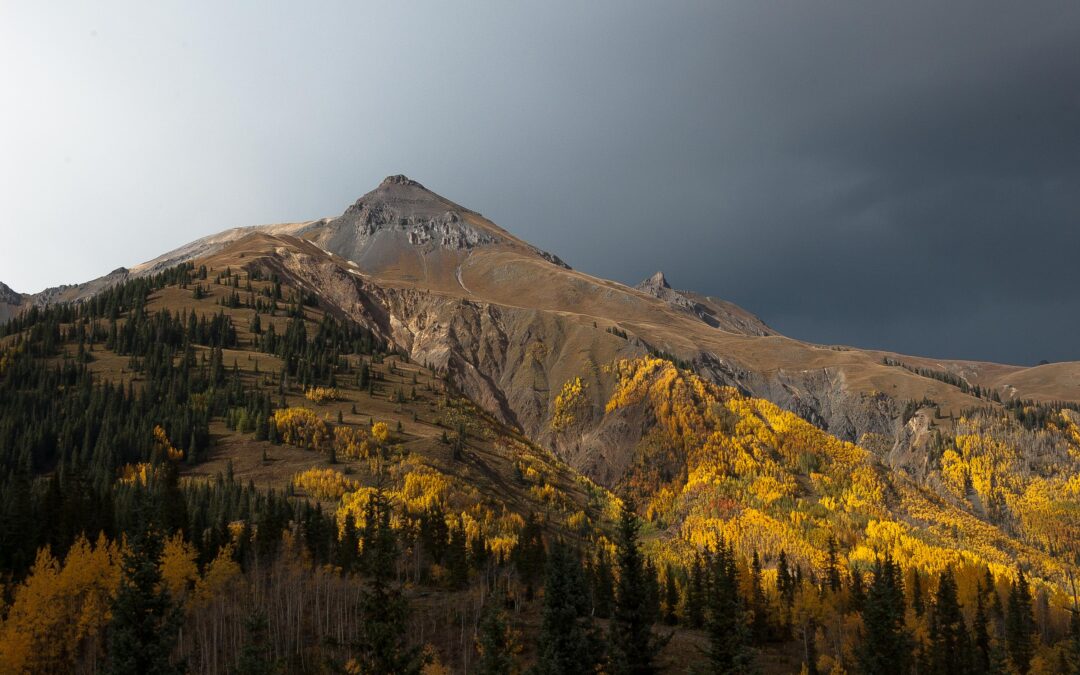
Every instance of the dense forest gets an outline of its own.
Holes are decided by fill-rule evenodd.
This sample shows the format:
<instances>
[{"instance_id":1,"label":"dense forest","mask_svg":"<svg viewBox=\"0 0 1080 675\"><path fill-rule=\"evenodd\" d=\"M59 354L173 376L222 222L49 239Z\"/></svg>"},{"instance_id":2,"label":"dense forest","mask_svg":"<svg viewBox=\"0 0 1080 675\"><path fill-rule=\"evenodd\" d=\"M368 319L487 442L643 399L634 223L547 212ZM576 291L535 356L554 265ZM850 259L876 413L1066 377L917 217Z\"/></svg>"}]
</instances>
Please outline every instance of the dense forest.
<instances>
[{"instance_id":1,"label":"dense forest","mask_svg":"<svg viewBox=\"0 0 1080 675\"><path fill-rule=\"evenodd\" d=\"M615 498L456 397L441 374L405 361L367 329L337 315L254 262L242 270L184 266L115 286L80 304L34 308L0 328L0 671L16 673L485 673L908 673L1080 673L1080 613L1066 595L1027 577L1025 560L1007 568L970 555L936 566L855 541L861 523L840 522L816 558L793 540L776 545L691 518L682 542L666 541L657 532L678 510L676 496L665 497L662 452L648 456ZM962 499L999 505L1001 523L1035 533L1031 545L1058 553L1076 544L1046 523L1011 518L1012 487L989 477L1008 467L986 468L979 416L974 414L941 457L947 484ZM788 478L788 467L748 450L733 475L753 478L764 503L792 511L790 495L765 498ZM238 478L233 462L271 466L278 455L297 464L275 488ZM1025 428L1068 430L1066 417L1028 405L1013 409ZM556 422L570 427L584 386L579 378L563 388ZM837 498L854 499L878 479L859 465ZM401 422L426 422L441 429L430 447L413 440ZM627 384L609 407L634 399L639 367L625 364ZM726 405L745 408L746 419L779 415L761 405L733 397ZM825 480L831 469L815 462L797 480ZM742 418L717 419L729 445ZM679 470L692 481L703 465L693 458ZM261 459L223 453L227 446L261 454ZM647 365L673 379L674 363Z\"/></svg>"}]
</instances>

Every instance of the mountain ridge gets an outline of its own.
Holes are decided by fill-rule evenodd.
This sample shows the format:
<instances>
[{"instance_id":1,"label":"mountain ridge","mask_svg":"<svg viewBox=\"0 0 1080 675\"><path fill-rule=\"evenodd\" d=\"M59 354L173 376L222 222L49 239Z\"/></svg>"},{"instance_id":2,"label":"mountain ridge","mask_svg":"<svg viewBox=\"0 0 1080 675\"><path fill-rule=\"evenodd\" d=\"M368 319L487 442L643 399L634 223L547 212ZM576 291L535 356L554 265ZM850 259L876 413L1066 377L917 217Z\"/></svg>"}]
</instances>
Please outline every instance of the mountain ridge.
<instances>
[{"instance_id":1,"label":"mountain ridge","mask_svg":"<svg viewBox=\"0 0 1080 675\"><path fill-rule=\"evenodd\" d=\"M269 254L311 292L327 297L344 314L370 326L416 361L446 369L462 391L507 423L566 456L599 454L604 444L619 441L611 433L589 428L576 435L551 428L558 396L565 384L583 376L598 390L611 385L595 368L620 359L667 353L709 380L772 401L844 440L858 441L869 434L886 438L890 457L910 456L910 443L926 436L906 429L905 410L914 402L949 419L994 401L973 395L975 385L1003 400L1080 400L1080 365L1074 363L1045 365L1034 375L1028 369L1000 364L919 358L884 351L815 345L781 335L742 307L696 293L673 289L662 271L633 288L568 268L560 259L520 240L502 228L403 175L393 175L354 202L337 218L230 229L192 242L145 263L78 285L53 289L29 298L25 305L81 300L122 279L143 277L186 261L209 260L242 266L245 256ZM596 406L587 415L599 423L601 412Z\"/></svg>"}]
</instances>

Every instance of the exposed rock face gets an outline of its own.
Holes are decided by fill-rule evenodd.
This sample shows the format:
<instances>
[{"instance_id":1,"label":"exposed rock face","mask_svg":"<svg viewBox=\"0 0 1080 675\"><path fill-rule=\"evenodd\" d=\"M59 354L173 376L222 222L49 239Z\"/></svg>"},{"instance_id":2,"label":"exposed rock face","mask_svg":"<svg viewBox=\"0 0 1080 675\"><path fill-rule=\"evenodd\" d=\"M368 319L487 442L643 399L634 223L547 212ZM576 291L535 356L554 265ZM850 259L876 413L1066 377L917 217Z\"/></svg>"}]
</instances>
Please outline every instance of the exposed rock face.
<instances>
[{"instance_id":1,"label":"exposed rock face","mask_svg":"<svg viewBox=\"0 0 1080 675\"><path fill-rule=\"evenodd\" d=\"M121 267L104 276L98 278L91 281L72 285L63 285L47 289L28 298L30 303L41 306L63 302L81 302L114 285L127 280L131 275L128 269Z\"/></svg>"},{"instance_id":2,"label":"exposed rock face","mask_svg":"<svg viewBox=\"0 0 1080 675\"><path fill-rule=\"evenodd\" d=\"M23 299L21 295L2 282L0 282L0 303L15 305L21 304Z\"/></svg>"},{"instance_id":3,"label":"exposed rock face","mask_svg":"<svg viewBox=\"0 0 1080 675\"><path fill-rule=\"evenodd\" d=\"M0 324L17 315L23 308L24 299L22 295L14 291L4 283L0 282Z\"/></svg>"},{"instance_id":4,"label":"exposed rock face","mask_svg":"<svg viewBox=\"0 0 1080 675\"><path fill-rule=\"evenodd\" d=\"M657 298L698 318L706 324L724 331L742 334L763 336L777 334L755 315L731 303L704 296L688 291L679 291L672 288L662 271L658 271L653 275L639 284L634 288Z\"/></svg>"},{"instance_id":5,"label":"exposed rock face","mask_svg":"<svg viewBox=\"0 0 1080 675\"><path fill-rule=\"evenodd\" d=\"M375 190L360 198L338 218L314 223L301 232L327 250L373 269L388 257L401 255L405 247L414 248L420 255L450 251L464 251L495 245L526 249L555 264L564 265L558 258L518 240L478 214L430 191L418 182L401 175L388 176Z\"/></svg>"}]
</instances>

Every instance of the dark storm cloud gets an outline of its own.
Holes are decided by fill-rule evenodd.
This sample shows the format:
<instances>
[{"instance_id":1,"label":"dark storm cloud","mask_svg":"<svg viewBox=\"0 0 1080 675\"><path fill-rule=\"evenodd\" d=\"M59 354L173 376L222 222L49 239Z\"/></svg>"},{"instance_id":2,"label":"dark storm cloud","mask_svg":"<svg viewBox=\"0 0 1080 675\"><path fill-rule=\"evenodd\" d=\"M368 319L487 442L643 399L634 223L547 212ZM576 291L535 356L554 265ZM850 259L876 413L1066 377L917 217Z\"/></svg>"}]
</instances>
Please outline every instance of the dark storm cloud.
<instances>
[{"instance_id":1,"label":"dark storm cloud","mask_svg":"<svg viewBox=\"0 0 1080 675\"><path fill-rule=\"evenodd\" d=\"M5 204L0 279L23 291L87 278L228 226L334 215L389 173L404 172L588 272L633 283L662 267L676 285L734 300L794 337L916 353L1027 363L1080 358L1080 13L1077 2L589 2L377 5L134 3L123 7L8 5L0 18L0 56L23 67L4 71L5 91L20 92L0 112L0 203Z\"/></svg>"}]
</instances>

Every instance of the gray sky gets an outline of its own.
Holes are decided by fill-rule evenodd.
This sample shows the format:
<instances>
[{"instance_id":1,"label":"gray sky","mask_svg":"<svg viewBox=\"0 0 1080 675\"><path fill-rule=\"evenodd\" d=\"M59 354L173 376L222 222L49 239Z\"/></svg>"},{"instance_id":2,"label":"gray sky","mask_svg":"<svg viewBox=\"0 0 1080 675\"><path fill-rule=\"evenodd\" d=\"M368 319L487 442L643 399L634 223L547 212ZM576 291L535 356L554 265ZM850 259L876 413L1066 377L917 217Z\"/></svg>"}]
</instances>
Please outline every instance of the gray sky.
<instances>
[{"instance_id":1,"label":"gray sky","mask_svg":"<svg viewBox=\"0 0 1080 675\"><path fill-rule=\"evenodd\" d=\"M1080 2L551 2L534 3L22 2L0 2L0 280L24 292L88 279L226 227L335 215L388 174L404 173L592 274L632 283L662 268L675 285L731 299L795 338L945 356L1017 362L1080 358Z\"/></svg>"}]
</instances>

